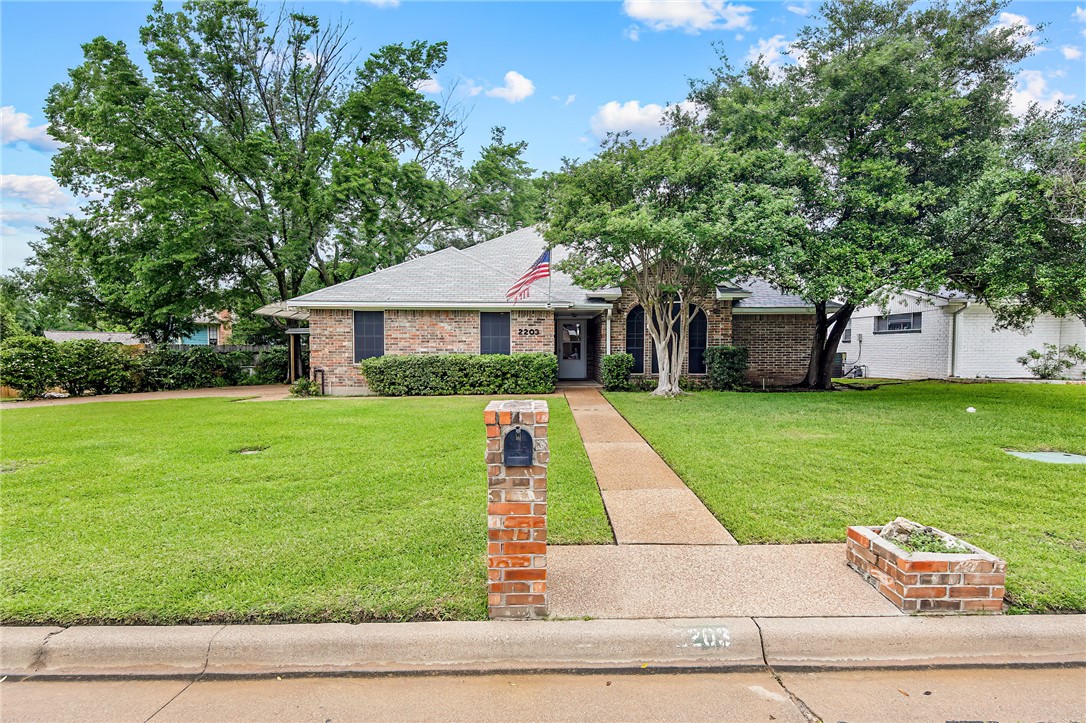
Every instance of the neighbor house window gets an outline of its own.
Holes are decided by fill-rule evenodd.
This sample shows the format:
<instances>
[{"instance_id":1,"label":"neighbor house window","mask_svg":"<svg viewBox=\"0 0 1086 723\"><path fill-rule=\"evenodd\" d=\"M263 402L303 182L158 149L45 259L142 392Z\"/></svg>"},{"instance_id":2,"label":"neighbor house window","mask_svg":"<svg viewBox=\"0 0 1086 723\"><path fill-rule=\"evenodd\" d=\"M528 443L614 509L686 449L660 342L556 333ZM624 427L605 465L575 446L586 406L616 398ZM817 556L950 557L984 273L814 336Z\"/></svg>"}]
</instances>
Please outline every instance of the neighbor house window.
<instances>
[{"instance_id":1,"label":"neighbor house window","mask_svg":"<svg viewBox=\"0 0 1086 723\"><path fill-rule=\"evenodd\" d=\"M645 328L645 317L643 307L636 306L628 312L626 320L626 352L633 356L633 362L632 373L640 374L644 372Z\"/></svg>"},{"instance_id":2,"label":"neighbor house window","mask_svg":"<svg viewBox=\"0 0 1086 723\"><path fill-rule=\"evenodd\" d=\"M219 331L218 327L214 326L208 326L208 345L213 346L218 346Z\"/></svg>"},{"instance_id":3,"label":"neighbor house window","mask_svg":"<svg viewBox=\"0 0 1086 723\"><path fill-rule=\"evenodd\" d=\"M354 361L358 362L367 358L384 356L384 311L354 311Z\"/></svg>"},{"instance_id":4,"label":"neighbor house window","mask_svg":"<svg viewBox=\"0 0 1086 723\"><path fill-rule=\"evenodd\" d=\"M480 354L510 354L510 314L506 312L480 312Z\"/></svg>"},{"instance_id":5,"label":"neighbor house window","mask_svg":"<svg viewBox=\"0 0 1086 723\"><path fill-rule=\"evenodd\" d=\"M847 323L843 332L841 340L841 343L850 343L852 334L852 320L850 319Z\"/></svg>"},{"instance_id":6,"label":"neighbor house window","mask_svg":"<svg viewBox=\"0 0 1086 723\"><path fill-rule=\"evenodd\" d=\"M922 312L909 313L893 314L886 316L875 317L874 333L887 333L920 332L922 327Z\"/></svg>"},{"instance_id":7,"label":"neighbor house window","mask_svg":"<svg viewBox=\"0 0 1086 723\"><path fill-rule=\"evenodd\" d=\"M703 356L707 346L707 317L704 311L698 309L689 323L688 332L688 370L690 374L703 374L707 372Z\"/></svg>"}]
</instances>

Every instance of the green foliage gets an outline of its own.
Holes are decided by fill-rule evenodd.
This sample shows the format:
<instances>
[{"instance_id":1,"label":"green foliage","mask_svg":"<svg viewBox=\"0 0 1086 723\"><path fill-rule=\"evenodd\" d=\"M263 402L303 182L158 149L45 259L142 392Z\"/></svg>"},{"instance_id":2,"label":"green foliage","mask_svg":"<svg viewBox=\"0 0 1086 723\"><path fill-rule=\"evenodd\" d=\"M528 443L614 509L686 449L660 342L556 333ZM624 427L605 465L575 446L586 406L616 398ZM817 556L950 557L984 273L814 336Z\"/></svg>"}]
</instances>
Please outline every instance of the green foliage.
<instances>
[{"instance_id":1,"label":"green foliage","mask_svg":"<svg viewBox=\"0 0 1086 723\"><path fill-rule=\"evenodd\" d=\"M1026 367L1036 378L1048 380L1066 378L1065 373L1077 364L1086 364L1086 349L1074 344L1065 346L1061 348L1054 344L1045 343L1043 353L1035 349L1029 349L1025 355L1018 357L1017 362Z\"/></svg>"},{"instance_id":2,"label":"green foliage","mask_svg":"<svg viewBox=\"0 0 1086 723\"><path fill-rule=\"evenodd\" d=\"M41 397L58 383L58 368L60 357L57 345L50 340L35 336L19 336L3 340L0 344L0 383L17 389L23 399L31 399Z\"/></svg>"},{"instance_id":3,"label":"green foliage","mask_svg":"<svg viewBox=\"0 0 1086 723\"><path fill-rule=\"evenodd\" d=\"M0 340L25 335L25 331L18 323L15 313L7 304L0 300Z\"/></svg>"},{"instance_id":4,"label":"green foliage","mask_svg":"<svg viewBox=\"0 0 1086 723\"><path fill-rule=\"evenodd\" d=\"M295 381L290 387L290 392L291 396L304 397L310 397L321 396L322 392L320 383L314 380L302 378Z\"/></svg>"},{"instance_id":5,"label":"green foliage","mask_svg":"<svg viewBox=\"0 0 1086 723\"><path fill-rule=\"evenodd\" d=\"M709 387L716 390L732 390L740 388L745 382L745 373L748 367L748 350L744 347L732 345L710 346L704 352Z\"/></svg>"},{"instance_id":6,"label":"green foliage","mask_svg":"<svg viewBox=\"0 0 1086 723\"><path fill-rule=\"evenodd\" d=\"M57 344L58 356L57 382L72 396L79 396L88 390L99 394L110 394L134 391L137 380L134 375L138 362L132 353L122 345L92 340L74 340Z\"/></svg>"},{"instance_id":7,"label":"green foliage","mask_svg":"<svg viewBox=\"0 0 1086 723\"><path fill-rule=\"evenodd\" d=\"M600 363L600 371L604 389L611 391L624 391L630 389L630 375L633 369L634 359L630 353L616 353L603 356Z\"/></svg>"},{"instance_id":8,"label":"green foliage","mask_svg":"<svg viewBox=\"0 0 1086 723\"><path fill-rule=\"evenodd\" d=\"M697 133L681 128L653 145L613 137L596 158L582 164L569 163L557 180L545 234L550 243L567 245L572 254L560 267L587 289L616 284L630 290L645 310L648 330L657 349L661 349L657 395L678 394L678 381L688 347L687 336L694 298L709 296L756 240L797 233L804 225L794 212L795 192L765 182L767 170L787 165L788 158L778 158L772 149L755 154L737 153L725 145L707 145Z\"/></svg>"},{"instance_id":9,"label":"green foliage","mask_svg":"<svg viewBox=\"0 0 1086 723\"><path fill-rule=\"evenodd\" d=\"M924 530L916 530L911 533L906 541L897 544L904 549L913 552L921 552L945 554L954 554L971 552L967 548L949 545L940 535Z\"/></svg>"},{"instance_id":10,"label":"green foliage","mask_svg":"<svg viewBox=\"0 0 1086 723\"><path fill-rule=\"evenodd\" d=\"M557 377L557 358L551 353L523 353L507 355L435 354L373 357L360 362L361 369L371 390L383 396L423 396L493 394L546 394L554 391Z\"/></svg>"},{"instance_id":11,"label":"green foliage","mask_svg":"<svg viewBox=\"0 0 1086 723\"><path fill-rule=\"evenodd\" d=\"M231 386L239 384L242 379L241 365L249 363L250 355L246 353L221 354L209 347L190 347L183 351L160 345L145 354L138 360L142 377L141 390L151 391Z\"/></svg>"},{"instance_id":12,"label":"green foliage","mask_svg":"<svg viewBox=\"0 0 1086 723\"><path fill-rule=\"evenodd\" d=\"M259 357L254 374L247 379L247 383L256 384L285 384L289 378L289 349L283 345L259 352Z\"/></svg>"}]
</instances>

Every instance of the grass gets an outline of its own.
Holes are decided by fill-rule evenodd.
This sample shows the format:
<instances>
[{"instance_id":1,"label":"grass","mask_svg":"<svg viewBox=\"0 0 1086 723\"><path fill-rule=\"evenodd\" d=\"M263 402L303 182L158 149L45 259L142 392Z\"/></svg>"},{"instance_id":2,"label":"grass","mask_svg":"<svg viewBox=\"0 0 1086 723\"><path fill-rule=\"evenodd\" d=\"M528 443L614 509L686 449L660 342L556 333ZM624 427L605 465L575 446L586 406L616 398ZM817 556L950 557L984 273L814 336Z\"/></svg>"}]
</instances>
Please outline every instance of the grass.
<instances>
[{"instance_id":1,"label":"grass","mask_svg":"<svg viewBox=\"0 0 1086 723\"><path fill-rule=\"evenodd\" d=\"M271 621L338 621L485 618L486 491L482 413L487 398L317 400L249 403L215 399L95 404L4 410L2 423L2 525L0 529L0 620L9 623L149 623ZM550 540L557 543L609 543L613 540L591 468L565 400L551 397Z\"/></svg>"},{"instance_id":2,"label":"grass","mask_svg":"<svg viewBox=\"0 0 1086 723\"><path fill-rule=\"evenodd\" d=\"M608 398L649 441L741 543L843 542L847 524L881 525L900 515L941 529L1008 560L1008 592L1015 612L1086 611L1086 466L1045 464L1011 457L1003 449L1086 452L1086 386L924 383L885 386L873 391L756 394L704 392L669 401L635 393L607 394Z\"/></svg>"}]
</instances>

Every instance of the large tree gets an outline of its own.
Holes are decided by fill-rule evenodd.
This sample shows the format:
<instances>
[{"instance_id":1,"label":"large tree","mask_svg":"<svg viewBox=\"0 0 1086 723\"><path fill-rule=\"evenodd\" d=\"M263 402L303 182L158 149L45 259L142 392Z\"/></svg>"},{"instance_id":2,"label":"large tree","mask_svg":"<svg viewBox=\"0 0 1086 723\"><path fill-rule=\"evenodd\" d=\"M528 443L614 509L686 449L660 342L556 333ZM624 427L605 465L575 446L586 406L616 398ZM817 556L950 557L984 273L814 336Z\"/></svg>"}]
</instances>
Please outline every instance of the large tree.
<instances>
[{"instance_id":1,"label":"large tree","mask_svg":"<svg viewBox=\"0 0 1086 723\"><path fill-rule=\"evenodd\" d=\"M948 250L937 241L936 221L962 197L990 163L992 144L998 144L1013 120L1007 105L1015 64L1029 54L1031 46L1021 41L1021 28L993 28L995 16L1006 4L995 0L939 1L917 7L912 0L829 0L820 10L821 22L802 29L790 50L798 63L770 68L762 59L738 74L723 67L710 81L695 85L693 96L707 108L705 127L715 141L786 150L819 171L821 182L805 189L799 208L807 230L780 243L762 243L752 260L759 274L812 302L816 312L810 364L805 386L829 389L832 364L841 336L854 310L902 289L936 285L946 277Z\"/></svg>"},{"instance_id":2,"label":"large tree","mask_svg":"<svg viewBox=\"0 0 1086 723\"><path fill-rule=\"evenodd\" d=\"M235 0L190 2L174 13L157 3L140 34L150 73L144 73L123 44L99 37L84 46L84 62L51 91L46 108L52 134L65 144L54 158L53 173L64 188L91 196L80 220L62 219L48 229L36 263L73 257L86 302L143 331L160 335L191 323L190 307L207 309L242 292L260 304L290 298L308 289L333 284L406 259L458 224L466 198L477 205L504 188L466 189L471 180L459 166L464 114L447 97L441 104L428 99L418 90L445 63L446 44L417 42L385 46L357 64L347 26L323 27L316 17L282 9L268 18L257 5ZM493 152L517 160L524 148L497 135Z\"/></svg>"},{"instance_id":3,"label":"large tree","mask_svg":"<svg viewBox=\"0 0 1086 723\"><path fill-rule=\"evenodd\" d=\"M781 155L773 151L736 154L724 147L708 145L690 130L676 130L654 145L614 136L595 158L581 164L570 162L555 179L546 232L547 241L568 247L572 253L562 267L587 289L618 285L632 292L645 311L647 326L659 358L659 375L655 395L672 396L680 393L679 380L686 356L689 324L696 310L695 301L713 296L716 284L728 278L741 253L760 237L790 234L798 224L792 210L795 195L782 184L763 183L768 174L784 172Z\"/></svg>"}]
</instances>

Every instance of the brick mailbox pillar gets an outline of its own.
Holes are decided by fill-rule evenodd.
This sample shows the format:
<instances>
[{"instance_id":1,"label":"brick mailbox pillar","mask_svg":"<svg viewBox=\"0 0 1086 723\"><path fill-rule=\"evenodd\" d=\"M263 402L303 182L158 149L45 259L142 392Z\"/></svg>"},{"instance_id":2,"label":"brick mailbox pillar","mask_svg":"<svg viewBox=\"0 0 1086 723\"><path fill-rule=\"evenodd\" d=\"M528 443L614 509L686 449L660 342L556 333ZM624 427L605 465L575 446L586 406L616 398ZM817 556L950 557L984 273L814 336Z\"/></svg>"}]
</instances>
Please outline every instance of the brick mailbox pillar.
<instances>
[{"instance_id":1,"label":"brick mailbox pillar","mask_svg":"<svg viewBox=\"0 0 1086 723\"><path fill-rule=\"evenodd\" d=\"M484 413L487 437L486 459L488 478L488 609L490 618L517 619L541 618L548 615L548 601L546 567L547 537L547 467L549 460L548 430L549 410L546 401L528 400L491 401Z\"/></svg>"}]
</instances>

